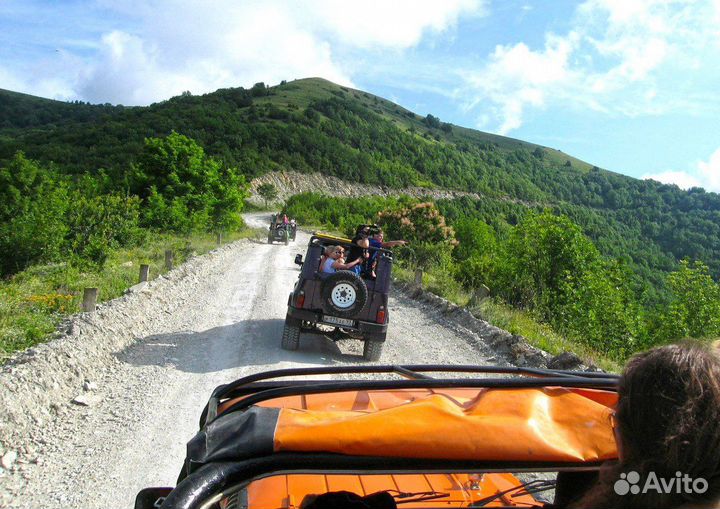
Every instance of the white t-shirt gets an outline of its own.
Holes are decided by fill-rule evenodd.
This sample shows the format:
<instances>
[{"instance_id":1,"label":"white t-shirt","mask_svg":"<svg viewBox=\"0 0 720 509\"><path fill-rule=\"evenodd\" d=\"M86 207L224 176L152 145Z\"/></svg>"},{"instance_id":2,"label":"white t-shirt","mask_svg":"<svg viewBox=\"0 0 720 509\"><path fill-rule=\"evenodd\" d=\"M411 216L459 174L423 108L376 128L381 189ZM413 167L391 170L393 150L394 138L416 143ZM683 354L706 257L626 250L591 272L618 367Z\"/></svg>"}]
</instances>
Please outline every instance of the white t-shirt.
<instances>
[{"instance_id":1,"label":"white t-shirt","mask_svg":"<svg viewBox=\"0 0 720 509\"><path fill-rule=\"evenodd\" d=\"M327 273L335 273L336 269L332 267L332 264L336 261L332 258L328 257L323 264L322 271L322 272Z\"/></svg>"}]
</instances>

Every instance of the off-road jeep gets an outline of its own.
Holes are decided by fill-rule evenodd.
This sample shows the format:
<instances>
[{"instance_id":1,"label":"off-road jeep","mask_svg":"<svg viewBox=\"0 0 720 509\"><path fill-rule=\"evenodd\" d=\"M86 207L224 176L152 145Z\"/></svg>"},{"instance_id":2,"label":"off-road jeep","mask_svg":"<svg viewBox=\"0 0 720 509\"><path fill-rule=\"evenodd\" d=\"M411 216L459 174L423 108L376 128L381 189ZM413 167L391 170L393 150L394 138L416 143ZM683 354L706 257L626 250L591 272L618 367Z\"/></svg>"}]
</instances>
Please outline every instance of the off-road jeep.
<instances>
[{"instance_id":1,"label":"off-road jeep","mask_svg":"<svg viewBox=\"0 0 720 509\"><path fill-rule=\"evenodd\" d=\"M290 236L290 229L288 225L281 223L271 223L269 228L268 239L268 243L271 244L275 241L284 242L286 246L289 244Z\"/></svg>"},{"instance_id":2,"label":"off-road jeep","mask_svg":"<svg viewBox=\"0 0 720 509\"><path fill-rule=\"evenodd\" d=\"M376 252L375 280L362 277L350 271L343 270L330 274L320 272L321 257L326 246L332 245L353 246L349 239L316 233L310 239L304 261L301 255L297 255L295 262L301 266L300 275L288 300L288 307L281 344L283 349L296 350L299 346L300 332L322 334L336 341L349 338L364 341L363 357L367 360L378 360L385 341L389 319L388 304L393 259L391 250L370 248L371 252Z\"/></svg>"},{"instance_id":3,"label":"off-road jeep","mask_svg":"<svg viewBox=\"0 0 720 509\"><path fill-rule=\"evenodd\" d=\"M617 448L610 416L617 401L617 375L510 367L444 365L367 365L297 368L255 373L216 388L201 415L199 433L187 444L187 454L176 487L145 488L136 495L135 509L292 509L300 507L443 509L483 507L541 509L554 498L539 493L555 488L554 507L562 507L587 488L588 479L594 483L604 462L617 459Z\"/></svg>"}]
</instances>

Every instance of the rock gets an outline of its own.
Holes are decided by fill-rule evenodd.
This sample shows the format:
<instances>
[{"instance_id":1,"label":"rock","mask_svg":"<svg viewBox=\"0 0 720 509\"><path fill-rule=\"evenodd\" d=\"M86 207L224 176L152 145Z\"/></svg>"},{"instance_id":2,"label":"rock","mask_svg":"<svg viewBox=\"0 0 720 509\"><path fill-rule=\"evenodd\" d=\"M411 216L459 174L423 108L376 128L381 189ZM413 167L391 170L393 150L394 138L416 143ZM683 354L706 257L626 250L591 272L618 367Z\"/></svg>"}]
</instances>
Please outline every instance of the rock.
<instances>
[{"instance_id":1,"label":"rock","mask_svg":"<svg viewBox=\"0 0 720 509\"><path fill-rule=\"evenodd\" d=\"M125 291L125 294L134 293L138 293L142 291L148 286L148 282L147 281L143 281L129 288Z\"/></svg>"},{"instance_id":2,"label":"rock","mask_svg":"<svg viewBox=\"0 0 720 509\"><path fill-rule=\"evenodd\" d=\"M97 390L97 384L93 383L95 382L88 381L86 380L83 385L83 389L86 391L93 391Z\"/></svg>"},{"instance_id":3,"label":"rock","mask_svg":"<svg viewBox=\"0 0 720 509\"><path fill-rule=\"evenodd\" d=\"M86 395L85 394L81 394L77 396L72 400L72 403L77 405L80 406L90 406L91 402L90 398Z\"/></svg>"},{"instance_id":4,"label":"rock","mask_svg":"<svg viewBox=\"0 0 720 509\"><path fill-rule=\"evenodd\" d=\"M132 261L128 261L121 264L122 267L131 267L133 266L133 262Z\"/></svg>"},{"instance_id":5,"label":"rock","mask_svg":"<svg viewBox=\"0 0 720 509\"><path fill-rule=\"evenodd\" d=\"M557 369L566 370L576 368L582 364L582 360L578 356L571 352L564 352L560 354L551 358L547 363L547 367L551 369Z\"/></svg>"},{"instance_id":6,"label":"rock","mask_svg":"<svg viewBox=\"0 0 720 509\"><path fill-rule=\"evenodd\" d=\"M9 451L4 454L0 460L0 464L5 470L10 470L13 465L17 459L17 453L14 451Z\"/></svg>"}]
</instances>

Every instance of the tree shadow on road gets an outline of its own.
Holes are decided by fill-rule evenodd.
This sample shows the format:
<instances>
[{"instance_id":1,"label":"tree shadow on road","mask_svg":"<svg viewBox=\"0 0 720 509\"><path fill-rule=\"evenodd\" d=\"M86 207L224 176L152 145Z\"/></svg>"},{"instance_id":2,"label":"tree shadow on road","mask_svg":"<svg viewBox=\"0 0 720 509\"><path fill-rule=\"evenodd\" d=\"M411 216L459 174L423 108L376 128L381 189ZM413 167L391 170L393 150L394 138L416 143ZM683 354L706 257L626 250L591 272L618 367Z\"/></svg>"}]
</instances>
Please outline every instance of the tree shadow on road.
<instances>
[{"instance_id":1,"label":"tree shadow on road","mask_svg":"<svg viewBox=\"0 0 720 509\"><path fill-rule=\"evenodd\" d=\"M208 373L250 366L267 366L269 370L284 367L297 367L286 364L323 365L354 363L362 360L362 356L355 354L357 347L347 346L343 342L337 343L322 335L310 334L301 334L299 350L295 351L285 351L280 348L284 319L267 319L263 320L248 320L199 332L182 332L149 336L138 340L135 344L116 354L116 358L121 362L137 366L156 366L175 369L192 373ZM348 343L360 343L357 341L348 341Z\"/></svg>"}]
</instances>

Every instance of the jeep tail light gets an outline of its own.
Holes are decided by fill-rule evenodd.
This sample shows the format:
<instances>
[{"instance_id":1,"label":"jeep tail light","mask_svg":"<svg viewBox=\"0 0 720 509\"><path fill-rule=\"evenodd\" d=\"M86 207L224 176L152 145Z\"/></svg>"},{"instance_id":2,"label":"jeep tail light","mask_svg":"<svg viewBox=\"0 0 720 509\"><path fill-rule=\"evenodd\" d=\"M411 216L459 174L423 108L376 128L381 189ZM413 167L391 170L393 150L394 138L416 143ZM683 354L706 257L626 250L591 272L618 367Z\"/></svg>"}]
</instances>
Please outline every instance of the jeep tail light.
<instances>
[{"instance_id":1,"label":"jeep tail light","mask_svg":"<svg viewBox=\"0 0 720 509\"><path fill-rule=\"evenodd\" d=\"M384 324L386 320L386 313L385 308L381 306L378 311L376 317L376 323L380 324Z\"/></svg>"},{"instance_id":2,"label":"jeep tail light","mask_svg":"<svg viewBox=\"0 0 720 509\"><path fill-rule=\"evenodd\" d=\"M300 292L297 297L296 300L296 307L299 308L304 308L305 296L304 292Z\"/></svg>"}]
</instances>

